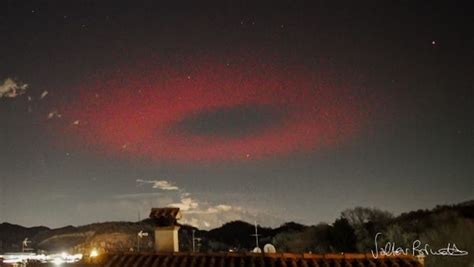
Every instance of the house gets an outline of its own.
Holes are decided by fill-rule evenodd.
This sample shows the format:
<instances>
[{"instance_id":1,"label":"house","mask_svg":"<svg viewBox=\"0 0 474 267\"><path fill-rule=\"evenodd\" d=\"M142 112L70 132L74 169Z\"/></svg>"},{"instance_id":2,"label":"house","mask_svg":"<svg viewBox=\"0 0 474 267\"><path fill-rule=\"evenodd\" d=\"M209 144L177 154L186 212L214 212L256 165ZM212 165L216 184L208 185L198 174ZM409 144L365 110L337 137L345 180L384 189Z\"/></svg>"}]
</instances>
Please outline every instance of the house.
<instances>
[{"instance_id":1,"label":"house","mask_svg":"<svg viewBox=\"0 0 474 267\"><path fill-rule=\"evenodd\" d=\"M179 208L152 208L149 218L152 219L156 226L155 231L155 252L179 252L179 246L178 231L180 227L177 221L182 217L181 213Z\"/></svg>"},{"instance_id":2,"label":"house","mask_svg":"<svg viewBox=\"0 0 474 267\"><path fill-rule=\"evenodd\" d=\"M132 267L136 266L145 267L152 267L156 266L165 267L192 267L196 266L209 267L268 267L388 267L424 267L424 262L422 258L407 255L387 256L382 256L375 258L372 253L364 254L345 253L337 254L313 254L307 253L303 254L287 253L236 253L232 252L216 253L188 253L178 252L178 234L179 224L176 222L182 217L179 208L153 208L150 214L150 218L156 223L155 236L155 253L139 253L104 255L86 260L84 266L105 267Z\"/></svg>"}]
</instances>

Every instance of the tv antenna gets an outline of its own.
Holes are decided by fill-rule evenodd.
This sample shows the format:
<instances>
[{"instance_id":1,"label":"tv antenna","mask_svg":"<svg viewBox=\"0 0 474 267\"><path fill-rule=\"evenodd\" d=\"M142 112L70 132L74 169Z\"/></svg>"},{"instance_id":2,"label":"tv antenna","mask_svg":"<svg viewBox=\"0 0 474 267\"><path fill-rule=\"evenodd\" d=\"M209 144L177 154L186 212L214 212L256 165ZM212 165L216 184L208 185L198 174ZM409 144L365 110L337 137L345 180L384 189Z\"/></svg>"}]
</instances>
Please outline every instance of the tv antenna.
<instances>
[{"instance_id":1,"label":"tv antenna","mask_svg":"<svg viewBox=\"0 0 474 267\"><path fill-rule=\"evenodd\" d=\"M195 253L196 249L196 240L198 244L199 247L199 243L201 239L202 238L195 238L195 229L193 229L192 232L192 252Z\"/></svg>"},{"instance_id":2,"label":"tv antenna","mask_svg":"<svg viewBox=\"0 0 474 267\"><path fill-rule=\"evenodd\" d=\"M28 246L32 243L31 242L28 238L25 238L22 242L22 252L29 251L33 249Z\"/></svg>"},{"instance_id":3,"label":"tv antenna","mask_svg":"<svg viewBox=\"0 0 474 267\"><path fill-rule=\"evenodd\" d=\"M251 235L255 237L256 246L253 250L254 253L261 253L261 249L259 247L259 238L260 234L258 234L258 226L256 220L255 223L255 233Z\"/></svg>"}]
</instances>

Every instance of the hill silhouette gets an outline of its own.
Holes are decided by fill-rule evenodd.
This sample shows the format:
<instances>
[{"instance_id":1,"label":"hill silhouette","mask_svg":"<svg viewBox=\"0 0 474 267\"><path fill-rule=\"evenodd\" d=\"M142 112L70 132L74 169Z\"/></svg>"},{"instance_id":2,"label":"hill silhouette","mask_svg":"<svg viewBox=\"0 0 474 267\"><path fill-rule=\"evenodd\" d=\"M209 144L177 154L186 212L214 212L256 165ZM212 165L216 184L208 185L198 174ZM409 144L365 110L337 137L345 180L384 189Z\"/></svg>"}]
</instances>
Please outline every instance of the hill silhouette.
<instances>
[{"instance_id":1,"label":"hill silhouette","mask_svg":"<svg viewBox=\"0 0 474 267\"><path fill-rule=\"evenodd\" d=\"M341 213L341 217L331 224L323 223L315 225L305 225L294 222L287 222L276 228L257 226L261 248L266 243L273 243L278 251L291 252L315 252L319 253L336 252L367 252L373 248L374 236L379 232L383 234L382 241L391 241L402 247L410 247L412 242L418 239L431 245L442 247L449 243L455 243L461 250L474 251L474 201L469 201L458 204L438 206L430 210L417 210L394 216L387 212L372 208L355 207ZM22 242L26 237L33 241L31 245L35 250L85 252L96 247L100 247L109 252L123 252L137 250L137 232L142 231L153 233L155 226L152 220L147 219L137 222L112 222L96 223L77 227L70 226L54 229L42 226L30 228L8 223L0 223L0 253L16 251L20 251ZM217 251L251 251L255 246L255 225L244 221L231 221L211 230L201 230L189 225L182 225L179 233L180 251L192 251L192 231L199 240L196 247L200 252ZM151 233L145 240L139 240L141 251L153 251L154 237ZM429 258L429 266L443 266L443 258ZM474 262L472 254L466 257L456 257L459 264Z\"/></svg>"}]
</instances>

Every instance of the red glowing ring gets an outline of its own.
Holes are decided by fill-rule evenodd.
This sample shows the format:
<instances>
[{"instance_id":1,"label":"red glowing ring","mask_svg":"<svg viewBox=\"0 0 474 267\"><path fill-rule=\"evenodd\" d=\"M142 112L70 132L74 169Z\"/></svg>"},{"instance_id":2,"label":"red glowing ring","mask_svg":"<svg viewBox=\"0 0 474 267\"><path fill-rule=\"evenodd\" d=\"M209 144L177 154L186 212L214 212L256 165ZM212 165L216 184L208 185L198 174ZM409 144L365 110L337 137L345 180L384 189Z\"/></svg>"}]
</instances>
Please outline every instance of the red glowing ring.
<instances>
[{"instance_id":1,"label":"red glowing ring","mask_svg":"<svg viewBox=\"0 0 474 267\"><path fill-rule=\"evenodd\" d=\"M299 151L309 151L346 141L360 131L367 117L367 103L359 97L358 88L347 81L335 80L329 72L315 71L297 64L281 64L273 60L257 60L243 57L237 60L228 61L205 58L168 63L158 62L134 67L133 71L123 68L103 74L80 85L78 98L60 108L63 114L60 132L68 137L66 143L98 152L116 155L172 161L192 161L201 160L210 161L233 160L283 155ZM212 125L211 130L189 128L201 120L226 112L233 115L239 114L243 116L264 113L271 123L262 122L265 126L250 124L249 128L241 134L234 135L220 132L218 125ZM224 128L229 128L232 122L224 122ZM236 118L243 121L247 118Z\"/></svg>"}]
</instances>

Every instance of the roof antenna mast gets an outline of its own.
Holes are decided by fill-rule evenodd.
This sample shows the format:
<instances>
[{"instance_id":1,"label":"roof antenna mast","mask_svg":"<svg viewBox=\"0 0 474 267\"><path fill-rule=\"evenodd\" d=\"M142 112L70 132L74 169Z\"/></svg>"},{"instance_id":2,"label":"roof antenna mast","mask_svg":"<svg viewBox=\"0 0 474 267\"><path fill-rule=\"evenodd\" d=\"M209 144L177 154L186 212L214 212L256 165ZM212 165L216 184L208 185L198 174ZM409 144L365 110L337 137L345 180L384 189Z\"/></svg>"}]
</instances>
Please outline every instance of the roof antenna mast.
<instances>
[{"instance_id":1,"label":"roof antenna mast","mask_svg":"<svg viewBox=\"0 0 474 267\"><path fill-rule=\"evenodd\" d=\"M254 236L255 236L256 246L253 251L253 252L258 253L262 252L261 251L261 249L259 247L259 238L260 234L258 234L258 228L256 220L255 222L255 234L251 235Z\"/></svg>"}]
</instances>

